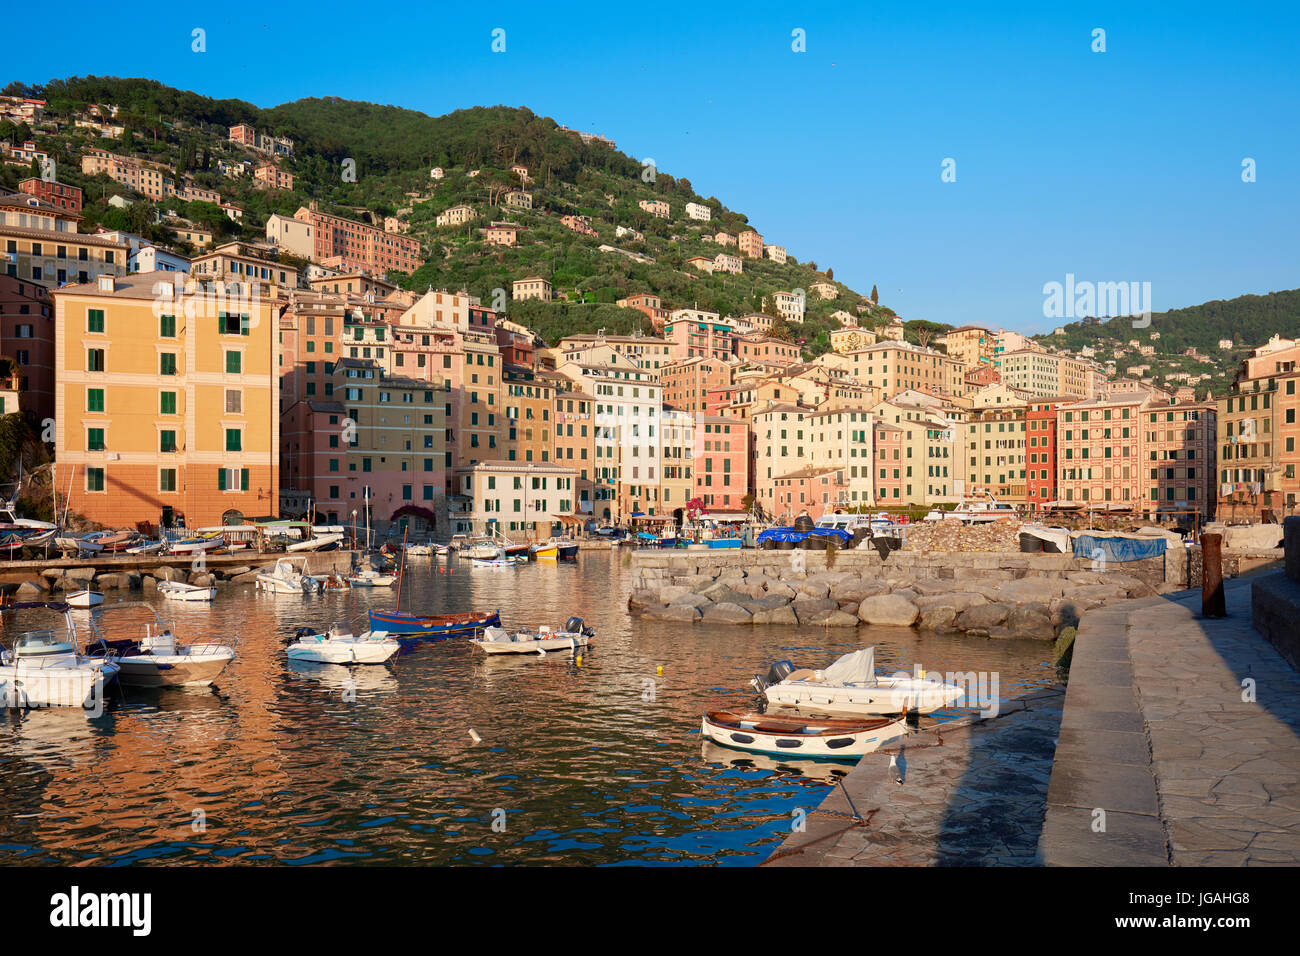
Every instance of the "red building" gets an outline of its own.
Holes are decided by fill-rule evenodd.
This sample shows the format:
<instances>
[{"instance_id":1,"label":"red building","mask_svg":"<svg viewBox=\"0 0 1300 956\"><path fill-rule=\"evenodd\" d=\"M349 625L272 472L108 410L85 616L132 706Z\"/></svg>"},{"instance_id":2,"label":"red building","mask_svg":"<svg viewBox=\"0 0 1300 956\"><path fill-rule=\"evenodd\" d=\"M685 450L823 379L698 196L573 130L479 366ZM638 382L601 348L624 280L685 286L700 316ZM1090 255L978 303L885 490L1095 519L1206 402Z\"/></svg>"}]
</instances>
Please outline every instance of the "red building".
<instances>
[{"instance_id":1,"label":"red building","mask_svg":"<svg viewBox=\"0 0 1300 956\"><path fill-rule=\"evenodd\" d=\"M507 366L511 365L520 366L530 369L535 368L535 346L533 334L523 327L511 322L497 321L494 332L503 364ZM478 311L475 307L471 307L472 312Z\"/></svg>"},{"instance_id":2,"label":"red building","mask_svg":"<svg viewBox=\"0 0 1300 956\"><path fill-rule=\"evenodd\" d=\"M10 360L18 367L21 408L35 417L38 422L54 416L55 378L55 349L53 309L47 289L37 284L8 275L0 275L0 355Z\"/></svg>"},{"instance_id":3,"label":"red building","mask_svg":"<svg viewBox=\"0 0 1300 956\"><path fill-rule=\"evenodd\" d=\"M83 194L80 188L53 181L48 181L37 178L29 178L19 181L19 191L39 198L59 208L75 213L81 213L83 202Z\"/></svg>"},{"instance_id":4,"label":"red building","mask_svg":"<svg viewBox=\"0 0 1300 956\"><path fill-rule=\"evenodd\" d=\"M660 296L648 293L641 293L616 301L619 307L636 309L641 311L651 319L655 330L660 329L669 316L669 310L662 307Z\"/></svg>"},{"instance_id":5,"label":"red building","mask_svg":"<svg viewBox=\"0 0 1300 956\"><path fill-rule=\"evenodd\" d=\"M1070 399L1036 399L1031 401L1026 410L1026 502L1029 510L1040 510L1046 502L1055 501L1057 497L1056 436L1057 420L1056 410L1062 403L1068 403Z\"/></svg>"},{"instance_id":6,"label":"red building","mask_svg":"<svg viewBox=\"0 0 1300 956\"><path fill-rule=\"evenodd\" d=\"M978 389L1001 381L1000 373L990 365L980 365L966 372L964 376L964 384L971 389Z\"/></svg>"},{"instance_id":7,"label":"red building","mask_svg":"<svg viewBox=\"0 0 1300 956\"><path fill-rule=\"evenodd\" d=\"M423 264L418 239L387 232L381 228L304 207L298 210L294 218L315 226L315 257L318 261L335 260L345 269L358 269L382 273L390 270L408 273L415 271Z\"/></svg>"}]
</instances>

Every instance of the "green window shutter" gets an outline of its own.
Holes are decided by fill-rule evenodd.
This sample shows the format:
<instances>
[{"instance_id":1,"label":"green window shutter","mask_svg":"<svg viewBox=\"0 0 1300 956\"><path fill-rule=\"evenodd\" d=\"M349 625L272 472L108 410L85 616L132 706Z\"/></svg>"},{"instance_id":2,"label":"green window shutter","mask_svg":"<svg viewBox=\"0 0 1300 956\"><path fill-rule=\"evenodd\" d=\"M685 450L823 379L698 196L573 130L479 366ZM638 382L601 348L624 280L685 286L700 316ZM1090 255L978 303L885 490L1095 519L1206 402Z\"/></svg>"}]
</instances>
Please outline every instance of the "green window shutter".
<instances>
[{"instance_id":1,"label":"green window shutter","mask_svg":"<svg viewBox=\"0 0 1300 956\"><path fill-rule=\"evenodd\" d=\"M251 327L250 316L247 314L241 314L240 319L240 335L249 336Z\"/></svg>"},{"instance_id":2,"label":"green window shutter","mask_svg":"<svg viewBox=\"0 0 1300 956\"><path fill-rule=\"evenodd\" d=\"M226 485L226 470L220 467L218 475L218 488L221 492L227 490Z\"/></svg>"},{"instance_id":3,"label":"green window shutter","mask_svg":"<svg viewBox=\"0 0 1300 956\"><path fill-rule=\"evenodd\" d=\"M249 469L245 468L240 470L240 482L242 491L249 491Z\"/></svg>"}]
</instances>

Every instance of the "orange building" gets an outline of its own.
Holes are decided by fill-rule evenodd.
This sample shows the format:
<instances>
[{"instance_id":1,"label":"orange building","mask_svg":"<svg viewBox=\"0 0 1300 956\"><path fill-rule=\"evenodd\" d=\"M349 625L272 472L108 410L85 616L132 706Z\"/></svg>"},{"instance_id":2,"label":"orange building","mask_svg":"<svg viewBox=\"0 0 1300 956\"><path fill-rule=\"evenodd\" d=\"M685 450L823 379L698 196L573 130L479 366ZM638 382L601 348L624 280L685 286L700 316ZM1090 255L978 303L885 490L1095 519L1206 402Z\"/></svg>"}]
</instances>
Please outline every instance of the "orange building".
<instances>
[{"instance_id":1,"label":"orange building","mask_svg":"<svg viewBox=\"0 0 1300 956\"><path fill-rule=\"evenodd\" d=\"M221 282L211 291L172 273L154 272L118 278L103 275L95 283L65 287L55 292L56 454L59 487L71 486L71 509L102 525L117 527L182 520L190 528L278 513L279 475L278 353L274 295L264 298L255 285L244 295L227 294Z\"/></svg>"}]
</instances>

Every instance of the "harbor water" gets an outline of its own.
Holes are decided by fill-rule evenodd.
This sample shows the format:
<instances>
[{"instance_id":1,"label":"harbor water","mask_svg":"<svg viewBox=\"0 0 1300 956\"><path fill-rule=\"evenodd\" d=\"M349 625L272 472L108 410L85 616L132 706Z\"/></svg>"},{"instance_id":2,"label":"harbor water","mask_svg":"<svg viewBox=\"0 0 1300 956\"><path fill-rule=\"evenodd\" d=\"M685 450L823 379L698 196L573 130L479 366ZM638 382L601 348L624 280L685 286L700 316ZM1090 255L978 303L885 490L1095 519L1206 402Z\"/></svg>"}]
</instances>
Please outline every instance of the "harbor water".
<instances>
[{"instance_id":1,"label":"harbor water","mask_svg":"<svg viewBox=\"0 0 1300 956\"><path fill-rule=\"evenodd\" d=\"M944 637L895 628L719 627L637 620L626 611L632 573L619 552L594 551L570 562L478 571L455 559L412 558L408 566L402 609L430 613L499 608L506 627L561 623L576 614L597 632L585 653L488 657L464 639L425 643L378 668L288 664L283 649L297 629L346 622L360 633L369 607L392 609L396 591L371 588L309 596L265 594L246 586L226 586L209 607L148 599L182 639L237 637L238 657L213 688L116 690L98 718L72 708L0 712L0 862L7 864L364 864L755 865L767 857L851 765L761 758L703 742L700 716L709 709L752 709L757 702L747 682L776 658L818 668L867 643L875 643L877 669L997 672L1002 700L1054 683L1050 644ZM3 638L53 622L48 611L3 613Z\"/></svg>"}]
</instances>

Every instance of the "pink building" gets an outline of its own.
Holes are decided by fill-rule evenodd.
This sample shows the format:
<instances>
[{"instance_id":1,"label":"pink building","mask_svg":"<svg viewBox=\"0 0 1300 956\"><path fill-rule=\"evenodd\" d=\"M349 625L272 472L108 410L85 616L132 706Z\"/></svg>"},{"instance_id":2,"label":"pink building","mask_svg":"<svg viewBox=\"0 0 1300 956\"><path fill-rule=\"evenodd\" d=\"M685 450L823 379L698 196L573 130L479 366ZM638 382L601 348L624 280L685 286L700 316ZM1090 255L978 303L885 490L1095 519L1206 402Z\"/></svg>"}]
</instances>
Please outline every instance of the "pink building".
<instances>
[{"instance_id":1,"label":"pink building","mask_svg":"<svg viewBox=\"0 0 1300 956\"><path fill-rule=\"evenodd\" d=\"M744 420L721 416L696 414L694 427L695 496L701 498L710 510L727 511L743 511L743 498L749 493L749 426Z\"/></svg>"},{"instance_id":2,"label":"pink building","mask_svg":"<svg viewBox=\"0 0 1300 956\"><path fill-rule=\"evenodd\" d=\"M761 234L751 230L740 234L737 241L740 253L745 257L759 259L763 258L763 238Z\"/></svg>"},{"instance_id":3,"label":"pink building","mask_svg":"<svg viewBox=\"0 0 1300 956\"><path fill-rule=\"evenodd\" d=\"M699 357L708 357L724 360L730 359L734 352L734 329L726 323L682 317L676 320L665 322L663 336L672 343L672 355L674 362Z\"/></svg>"},{"instance_id":4,"label":"pink building","mask_svg":"<svg viewBox=\"0 0 1300 956\"><path fill-rule=\"evenodd\" d=\"M796 518L805 513L815 520L825 513L834 511L842 491L847 490L843 468L820 466L808 466L773 479L773 508L776 519L785 524L792 523Z\"/></svg>"},{"instance_id":5,"label":"pink building","mask_svg":"<svg viewBox=\"0 0 1300 956\"><path fill-rule=\"evenodd\" d=\"M873 476L875 487L875 503L883 508L903 502L903 488L905 473L905 434L903 429L876 419L873 428L873 436L875 455L875 471Z\"/></svg>"}]
</instances>

